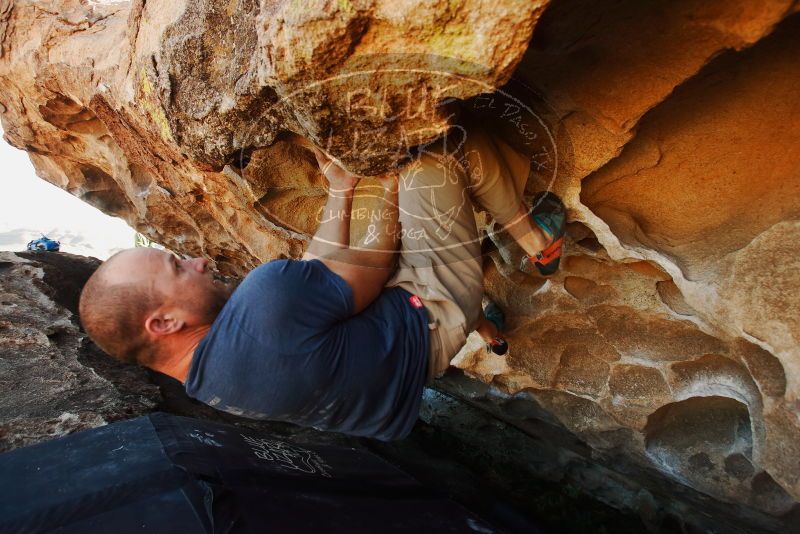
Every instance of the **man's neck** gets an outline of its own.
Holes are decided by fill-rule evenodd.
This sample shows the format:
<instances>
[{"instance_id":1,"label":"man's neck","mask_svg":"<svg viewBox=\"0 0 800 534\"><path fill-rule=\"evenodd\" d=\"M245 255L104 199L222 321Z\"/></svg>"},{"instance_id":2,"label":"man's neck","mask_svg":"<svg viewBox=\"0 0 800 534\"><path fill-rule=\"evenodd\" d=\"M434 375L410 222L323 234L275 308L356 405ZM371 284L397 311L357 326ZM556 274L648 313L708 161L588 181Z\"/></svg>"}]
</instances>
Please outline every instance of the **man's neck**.
<instances>
[{"instance_id":1,"label":"man's neck","mask_svg":"<svg viewBox=\"0 0 800 534\"><path fill-rule=\"evenodd\" d=\"M178 380L182 383L185 383L193 359L194 353L199 343L206 335L210 329L211 325L204 325L192 328L177 334L175 338L165 341L162 351L166 356L159 365L153 367L155 370L168 375Z\"/></svg>"}]
</instances>

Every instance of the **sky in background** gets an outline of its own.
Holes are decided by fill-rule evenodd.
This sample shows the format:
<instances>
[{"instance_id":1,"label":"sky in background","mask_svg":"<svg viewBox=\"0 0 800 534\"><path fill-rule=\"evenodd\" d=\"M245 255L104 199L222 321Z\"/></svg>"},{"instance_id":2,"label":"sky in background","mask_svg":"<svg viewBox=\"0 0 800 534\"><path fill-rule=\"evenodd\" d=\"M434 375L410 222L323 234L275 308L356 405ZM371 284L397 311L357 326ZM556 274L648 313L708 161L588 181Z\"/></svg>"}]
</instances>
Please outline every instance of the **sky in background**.
<instances>
[{"instance_id":1,"label":"sky in background","mask_svg":"<svg viewBox=\"0 0 800 534\"><path fill-rule=\"evenodd\" d=\"M25 249L28 242L43 235L61 242L61 251L105 259L117 251L134 245L135 231L119 218L111 217L55 186L37 177L26 152L15 149L0 138L0 250L20 251Z\"/></svg>"}]
</instances>

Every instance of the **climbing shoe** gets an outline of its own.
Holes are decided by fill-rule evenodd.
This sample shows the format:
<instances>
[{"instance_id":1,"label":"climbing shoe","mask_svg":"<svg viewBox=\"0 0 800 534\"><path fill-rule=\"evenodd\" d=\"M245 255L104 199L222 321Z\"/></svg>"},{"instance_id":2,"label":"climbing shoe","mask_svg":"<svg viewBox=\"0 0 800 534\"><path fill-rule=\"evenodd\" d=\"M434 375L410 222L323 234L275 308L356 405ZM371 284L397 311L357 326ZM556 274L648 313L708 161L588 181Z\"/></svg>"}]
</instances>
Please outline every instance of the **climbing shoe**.
<instances>
[{"instance_id":1,"label":"climbing shoe","mask_svg":"<svg viewBox=\"0 0 800 534\"><path fill-rule=\"evenodd\" d=\"M525 270L525 262L532 263L542 276L550 276L558 270L560 259L562 255L567 213L565 206L558 196L547 191L538 193L533 201L529 215L533 221L543 232L550 242L546 248L534 256L527 256L523 258L523 263L520 270Z\"/></svg>"},{"instance_id":2,"label":"climbing shoe","mask_svg":"<svg viewBox=\"0 0 800 534\"><path fill-rule=\"evenodd\" d=\"M503 355L507 353L508 349L508 344L500 334L504 330L505 324L505 315L498 305L492 301L490 301L483 310L485 318L489 321L494 324L498 331L498 335L486 344L487 351L498 355Z\"/></svg>"}]
</instances>

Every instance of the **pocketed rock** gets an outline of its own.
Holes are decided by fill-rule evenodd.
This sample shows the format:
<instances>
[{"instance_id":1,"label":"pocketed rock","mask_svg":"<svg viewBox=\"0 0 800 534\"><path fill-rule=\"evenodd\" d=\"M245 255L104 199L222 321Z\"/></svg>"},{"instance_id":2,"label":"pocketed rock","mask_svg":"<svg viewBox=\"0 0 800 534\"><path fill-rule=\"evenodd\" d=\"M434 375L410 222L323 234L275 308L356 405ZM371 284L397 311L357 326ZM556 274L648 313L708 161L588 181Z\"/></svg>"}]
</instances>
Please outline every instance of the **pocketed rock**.
<instances>
[{"instance_id":1,"label":"pocketed rock","mask_svg":"<svg viewBox=\"0 0 800 534\"><path fill-rule=\"evenodd\" d=\"M471 341L452 364L510 394L529 392L564 425L602 454L629 456L643 467L718 499L787 520L799 513L800 335L798 240L800 210L799 151L800 18L797 0L674 1L596 0L422 2L354 1L117 2L0 0L0 115L7 142L28 152L39 176L126 222L178 253L206 256L222 274L241 275L270 258L300 258L317 225L327 189L311 155L295 143L300 136L323 146L353 170L373 175L391 168L407 154L399 148L434 139L451 123L452 99L461 99L464 113L481 115L494 101L485 94L497 90L530 111L528 137L520 133L521 115L499 113L483 124L533 161L524 195L548 188L564 198L570 217L561 272L548 279L518 269L521 253L484 213L479 219L490 240L484 275L486 292L506 310L510 351L502 360ZM47 347L50 339L36 327L2 323L20 347ZM70 415L50 426L76 424Z\"/></svg>"}]
</instances>

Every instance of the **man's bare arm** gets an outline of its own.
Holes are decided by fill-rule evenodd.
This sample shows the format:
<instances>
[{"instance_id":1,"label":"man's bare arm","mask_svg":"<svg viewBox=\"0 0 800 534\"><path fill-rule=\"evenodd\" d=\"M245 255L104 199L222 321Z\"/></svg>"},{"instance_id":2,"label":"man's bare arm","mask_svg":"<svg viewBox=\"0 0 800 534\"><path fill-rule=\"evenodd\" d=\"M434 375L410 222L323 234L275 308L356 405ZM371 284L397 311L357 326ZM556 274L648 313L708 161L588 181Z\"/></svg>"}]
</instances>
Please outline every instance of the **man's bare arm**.
<instances>
[{"instance_id":1,"label":"man's bare arm","mask_svg":"<svg viewBox=\"0 0 800 534\"><path fill-rule=\"evenodd\" d=\"M353 313L358 313L368 306L380 293L394 270L399 240L398 207L398 177L396 173L384 175L378 178L383 188L380 207L381 215L376 223L370 225L362 242L353 247L349 247L350 218L353 191L360 178L345 170L333 159L306 141L305 146L313 151L319 165L329 182L329 194L321 223L302 259L319 259L333 272L342 277L352 289L354 302Z\"/></svg>"},{"instance_id":2,"label":"man's bare arm","mask_svg":"<svg viewBox=\"0 0 800 534\"><path fill-rule=\"evenodd\" d=\"M329 187L327 202L321 214L320 224L307 249L301 259L312 259L329 255L341 249L349 247L350 233L351 210L354 190L360 178L345 171L318 149L312 145L305 145L314 152L321 170L328 180Z\"/></svg>"},{"instance_id":3,"label":"man's bare arm","mask_svg":"<svg viewBox=\"0 0 800 534\"><path fill-rule=\"evenodd\" d=\"M349 189L337 190L330 189L326 204L322 211L319 226L302 258L303 259L312 259L327 256L341 249L346 249L349 245L351 211L354 187Z\"/></svg>"},{"instance_id":4,"label":"man's bare arm","mask_svg":"<svg viewBox=\"0 0 800 534\"><path fill-rule=\"evenodd\" d=\"M376 222L369 225L365 237L357 245L336 251L320 259L329 269L343 278L350 286L353 292L354 308L352 313L358 313L368 306L381 292L394 270L398 254L399 234L398 188L397 175L381 177L383 188L380 208L381 215Z\"/></svg>"}]
</instances>

